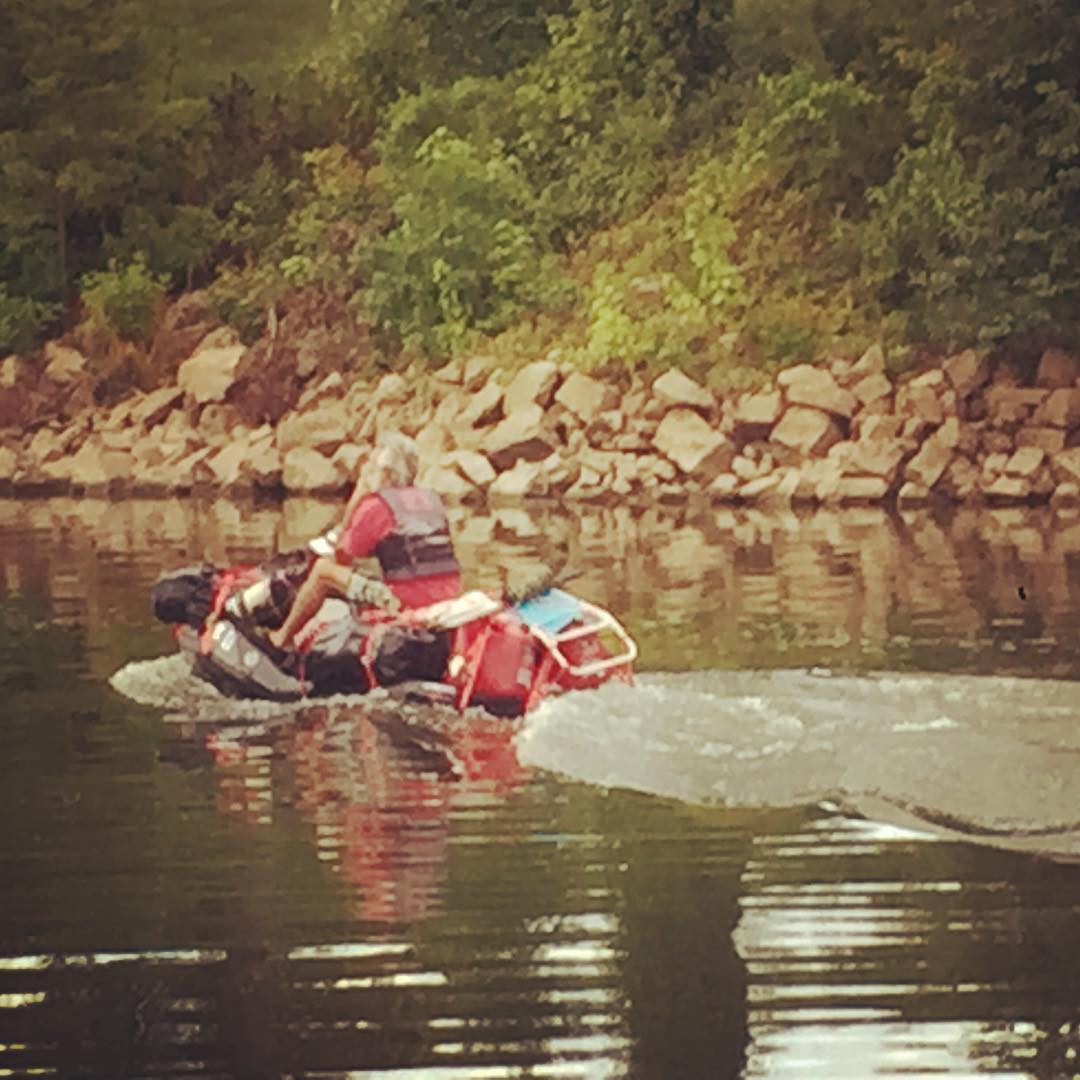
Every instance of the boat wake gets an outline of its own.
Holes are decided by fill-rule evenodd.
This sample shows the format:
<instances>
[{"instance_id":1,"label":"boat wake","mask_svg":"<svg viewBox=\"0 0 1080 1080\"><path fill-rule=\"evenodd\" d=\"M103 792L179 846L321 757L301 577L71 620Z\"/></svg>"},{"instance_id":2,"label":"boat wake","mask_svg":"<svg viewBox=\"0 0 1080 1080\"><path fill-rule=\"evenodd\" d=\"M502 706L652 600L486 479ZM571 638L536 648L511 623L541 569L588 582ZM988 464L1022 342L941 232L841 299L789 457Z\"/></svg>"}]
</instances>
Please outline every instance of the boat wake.
<instances>
[{"instance_id":1,"label":"boat wake","mask_svg":"<svg viewBox=\"0 0 1080 1080\"><path fill-rule=\"evenodd\" d=\"M994 677L909 674L835 675L828 672L744 671L643 676L634 687L611 683L597 691L550 700L529 719L518 745L521 762L596 784L629 788L690 802L747 807L772 807L830 803L850 814L918 830L1068 858L1080 858L1080 686L1069 681Z\"/></svg>"}]
</instances>

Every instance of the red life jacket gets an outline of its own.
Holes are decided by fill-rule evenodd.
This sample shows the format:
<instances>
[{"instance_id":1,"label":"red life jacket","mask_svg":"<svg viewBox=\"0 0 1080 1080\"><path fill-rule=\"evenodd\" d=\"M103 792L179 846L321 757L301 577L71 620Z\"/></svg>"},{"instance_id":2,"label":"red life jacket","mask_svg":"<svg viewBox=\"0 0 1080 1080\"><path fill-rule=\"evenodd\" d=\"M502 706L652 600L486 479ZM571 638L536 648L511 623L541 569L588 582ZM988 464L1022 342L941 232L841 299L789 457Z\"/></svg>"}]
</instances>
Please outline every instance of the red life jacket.
<instances>
[{"instance_id":1,"label":"red life jacket","mask_svg":"<svg viewBox=\"0 0 1080 1080\"><path fill-rule=\"evenodd\" d=\"M375 551L384 578L387 582L402 581L423 577L461 572L453 551L448 522L442 502L437 494L427 489L415 487L381 489L378 494L390 510L395 522L393 531L376 544Z\"/></svg>"}]
</instances>

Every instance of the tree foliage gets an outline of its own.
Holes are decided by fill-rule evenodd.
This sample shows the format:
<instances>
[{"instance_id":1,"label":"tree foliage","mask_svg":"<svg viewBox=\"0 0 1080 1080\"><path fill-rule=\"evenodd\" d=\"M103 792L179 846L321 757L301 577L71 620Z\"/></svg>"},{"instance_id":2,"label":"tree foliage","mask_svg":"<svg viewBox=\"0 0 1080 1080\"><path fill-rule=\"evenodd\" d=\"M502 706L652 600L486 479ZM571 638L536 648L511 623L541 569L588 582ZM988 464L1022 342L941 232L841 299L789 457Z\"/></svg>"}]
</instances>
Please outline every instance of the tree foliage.
<instances>
[{"instance_id":1,"label":"tree foliage","mask_svg":"<svg viewBox=\"0 0 1080 1080\"><path fill-rule=\"evenodd\" d=\"M248 334L259 333L269 306L296 289L317 290L381 325L384 344L407 343L437 355L523 318L568 319L583 361L699 365L735 340L743 363L785 363L839 339L891 336L899 342L1001 341L1029 334L1069 336L1080 300L1080 13L1068 0L742 0L392 0L176 0L165 9L142 0L13 0L0 8L0 316L4 348L26 349L75 301L76 284L137 337L136 298L160 289L208 284L222 311ZM630 241L617 259L605 248L614 229ZM578 283L575 312L569 312L568 272Z\"/></svg>"}]
</instances>

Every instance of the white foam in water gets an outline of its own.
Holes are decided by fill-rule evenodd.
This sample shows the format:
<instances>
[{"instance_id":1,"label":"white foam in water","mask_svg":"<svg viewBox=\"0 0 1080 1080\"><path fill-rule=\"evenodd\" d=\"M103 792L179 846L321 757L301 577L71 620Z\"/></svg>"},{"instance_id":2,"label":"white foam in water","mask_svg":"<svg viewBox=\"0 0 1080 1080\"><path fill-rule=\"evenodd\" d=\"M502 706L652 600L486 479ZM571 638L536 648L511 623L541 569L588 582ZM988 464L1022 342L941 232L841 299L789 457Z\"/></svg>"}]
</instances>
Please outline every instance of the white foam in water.
<instances>
[{"instance_id":1,"label":"white foam in water","mask_svg":"<svg viewBox=\"0 0 1080 1080\"><path fill-rule=\"evenodd\" d=\"M1080 748L1080 684L1059 680L906 674L855 676L803 671L740 671L642 676L635 687L617 684L548 701L530 718L518 742L522 762L604 786L629 788L694 802L744 806L793 806L832 801L847 809L902 824L1070 858L1080 856L1080 771L1070 766Z\"/></svg>"}]
</instances>

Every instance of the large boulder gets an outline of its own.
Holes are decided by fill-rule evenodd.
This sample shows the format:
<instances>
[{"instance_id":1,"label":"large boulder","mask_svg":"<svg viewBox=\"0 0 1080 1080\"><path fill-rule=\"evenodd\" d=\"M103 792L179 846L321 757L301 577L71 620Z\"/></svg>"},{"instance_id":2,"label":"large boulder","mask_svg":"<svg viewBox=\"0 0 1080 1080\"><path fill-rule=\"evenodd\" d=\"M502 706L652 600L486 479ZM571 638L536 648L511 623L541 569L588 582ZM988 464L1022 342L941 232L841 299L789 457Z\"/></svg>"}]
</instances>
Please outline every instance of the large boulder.
<instances>
[{"instance_id":1,"label":"large boulder","mask_svg":"<svg viewBox=\"0 0 1080 1080\"><path fill-rule=\"evenodd\" d=\"M480 452L468 450L458 450L451 454L447 460L471 484L479 488L486 488L495 480L496 472L486 456Z\"/></svg>"},{"instance_id":2,"label":"large boulder","mask_svg":"<svg viewBox=\"0 0 1080 1080\"><path fill-rule=\"evenodd\" d=\"M730 414L733 436L740 441L748 441L760 438L766 438L782 414L783 408L782 394L778 389L759 391L742 395L737 401Z\"/></svg>"},{"instance_id":3,"label":"large boulder","mask_svg":"<svg viewBox=\"0 0 1080 1080\"><path fill-rule=\"evenodd\" d=\"M1071 387L1052 389L1049 393L1037 406L1031 416L1031 422L1036 425L1043 425L1064 428L1071 428L1080 424L1080 388Z\"/></svg>"},{"instance_id":4,"label":"large boulder","mask_svg":"<svg viewBox=\"0 0 1080 1080\"><path fill-rule=\"evenodd\" d=\"M668 412L660 423L653 438L653 445L658 452L677 466L682 473L689 474L702 470L717 472L725 468L734 457L734 449L723 434L711 426L695 411L685 408L676 408Z\"/></svg>"},{"instance_id":5,"label":"large boulder","mask_svg":"<svg viewBox=\"0 0 1080 1080\"><path fill-rule=\"evenodd\" d=\"M424 470L419 478L423 486L430 488L449 501L454 502L462 501L468 498L476 492L476 487L456 469L440 466L433 466Z\"/></svg>"},{"instance_id":6,"label":"large boulder","mask_svg":"<svg viewBox=\"0 0 1080 1080\"><path fill-rule=\"evenodd\" d=\"M340 445L348 439L348 415L344 402L337 400L328 400L319 407L308 412L292 412L283 417L277 426L277 444L283 455L298 447L305 447L317 450L327 455L332 455Z\"/></svg>"},{"instance_id":7,"label":"large boulder","mask_svg":"<svg viewBox=\"0 0 1080 1080\"><path fill-rule=\"evenodd\" d=\"M973 349L968 349L946 358L942 363L942 371L955 392L958 399L962 401L978 390L989 380L991 372L990 364L986 355Z\"/></svg>"},{"instance_id":8,"label":"large boulder","mask_svg":"<svg viewBox=\"0 0 1080 1080\"><path fill-rule=\"evenodd\" d=\"M1026 420L1049 398L1050 390L1043 388L1020 387L1004 383L996 383L988 387L984 395L988 420L991 426L1002 428L1015 427Z\"/></svg>"},{"instance_id":9,"label":"large boulder","mask_svg":"<svg viewBox=\"0 0 1080 1080\"><path fill-rule=\"evenodd\" d=\"M782 371L777 378L777 383L783 387L788 405L805 406L821 410L844 419L850 419L858 407L858 399L850 392L841 388L828 370L808 364L800 364Z\"/></svg>"},{"instance_id":10,"label":"large boulder","mask_svg":"<svg viewBox=\"0 0 1080 1080\"><path fill-rule=\"evenodd\" d=\"M1006 475L1024 477L1032 477L1042 465L1046 457L1045 450L1035 446L1025 446L1017 449L1009 458L1003 470Z\"/></svg>"},{"instance_id":11,"label":"large boulder","mask_svg":"<svg viewBox=\"0 0 1080 1080\"><path fill-rule=\"evenodd\" d=\"M318 493L336 492L343 487L343 478L328 456L308 447L295 447L282 455L282 481L286 490L291 492Z\"/></svg>"},{"instance_id":12,"label":"large boulder","mask_svg":"<svg viewBox=\"0 0 1080 1080\"><path fill-rule=\"evenodd\" d=\"M195 403L200 405L215 401L223 401L236 382L238 369L246 350L241 343L216 344L217 333L210 335L189 359L180 364L177 374L177 384Z\"/></svg>"},{"instance_id":13,"label":"large boulder","mask_svg":"<svg viewBox=\"0 0 1080 1080\"><path fill-rule=\"evenodd\" d=\"M43 357L45 364L42 377L57 386L69 386L84 380L89 376L88 359L75 348L55 342L49 342L44 346Z\"/></svg>"},{"instance_id":14,"label":"large boulder","mask_svg":"<svg viewBox=\"0 0 1080 1080\"><path fill-rule=\"evenodd\" d=\"M850 444L851 448L846 458L845 474L855 476L867 476L881 478L891 485L897 478L904 455L904 448L895 441L869 438L857 440Z\"/></svg>"},{"instance_id":15,"label":"large boulder","mask_svg":"<svg viewBox=\"0 0 1080 1080\"><path fill-rule=\"evenodd\" d=\"M517 461L524 460L532 462L539 461L551 454L555 447L553 438L544 426L544 411L539 404L533 403L520 408L508 415L485 437L484 446L492 466L500 472L513 467Z\"/></svg>"},{"instance_id":16,"label":"large boulder","mask_svg":"<svg viewBox=\"0 0 1080 1080\"><path fill-rule=\"evenodd\" d=\"M823 456L830 447L841 440L842 434L835 422L829 414L816 408L797 405L788 408L772 432L770 441L795 452L803 457Z\"/></svg>"},{"instance_id":17,"label":"large boulder","mask_svg":"<svg viewBox=\"0 0 1080 1080\"><path fill-rule=\"evenodd\" d=\"M191 357L205 337L221 325L206 292L196 291L184 293L166 307L150 348L148 356L148 363L152 371L165 378L171 377L183 361Z\"/></svg>"},{"instance_id":18,"label":"large boulder","mask_svg":"<svg viewBox=\"0 0 1080 1080\"><path fill-rule=\"evenodd\" d=\"M671 368L654 381L652 388L653 398L662 401L668 408L681 407L703 410L707 412L715 406L715 399L710 391L679 370Z\"/></svg>"},{"instance_id":19,"label":"large boulder","mask_svg":"<svg viewBox=\"0 0 1080 1080\"><path fill-rule=\"evenodd\" d=\"M916 454L908 463L905 469L905 478L930 491L939 481L953 459L955 452L952 446L948 445L948 441L931 436L924 441Z\"/></svg>"},{"instance_id":20,"label":"large boulder","mask_svg":"<svg viewBox=\"0 0 1080 1080\"><path fill-rule=\"evenodd\" d=\"M1080 360L1074 355L1058 348L1049 348L1044 351L1040 359L1035 380L1037 386L1055 389L1072 387L1080 376Z\"/></svg>"},{"instance_id":21,"label":"large boulder","mask_svg":"<svg viewBox=\"0 0 1080 1080\"><path fill-rule=\"evenodd\" d=\"M184 391L176 386L166 386L148 393L138 400L128 416L132 426L141 431L149 431L165 421L166 419L183 401Z\"/></svg>"},{"instance_id":22,"label":"large boulder","mask_svg":"<svg viewBox=\"0 0 1080 1080\"><path fill-rule=\"evenodd\" d=\"M559 382L559 369L554 362L547 360L539 360L527 365L514 376L505 390L504 399L504 409L508 415L528 405L538 405L544 409L551 403Z\"/></svg>"},{"instance_id":23,"label":"large boulder","mask_svg":"<svg viewBox=\"0 0 1080 1080\"><path fill-rule=\"evenodd\" d=\"M618 396L614 388L580 372L572 372L562 384L556 393L555 400L582 422L587 423L594 419L599 413L616 406Z\"/></svg>"},{"instance_id":24,"label":"large boulder","mask_svg":"<svg viewBox=\"0 0 1080 1080\"><path fill-rule=\"evenodd\" d=\"M893 388L891 380L883 373L878 372L866 375L852 385L851 392L860 403L865 406L887 398L892 392Z\"/></svg>"},{"instance_id":25,"label":"large boulder","mask_svg":"<svg viewBox=\"0 0 1080 1080\"><path fill-rule=\"evenodd\" d=\"M531 462L520 458L512 468L500 474L491 484L488 489L489 496L495 499L514 499L536 494L546 494L547 488L544 465L542 462Z\"/></svg>"},{"instance_id":26,"label":"large boulder","mask_svg":"<svg viewBox=\"0 0 1080 1080\"><path fill-rule=\"evenodd\" d=\"M503 404L504 390L495 379L491 377L474 394L457 417L457 423L463 428L488 426L497 422L503 416Z\"/></svg>"}]
</instances>

